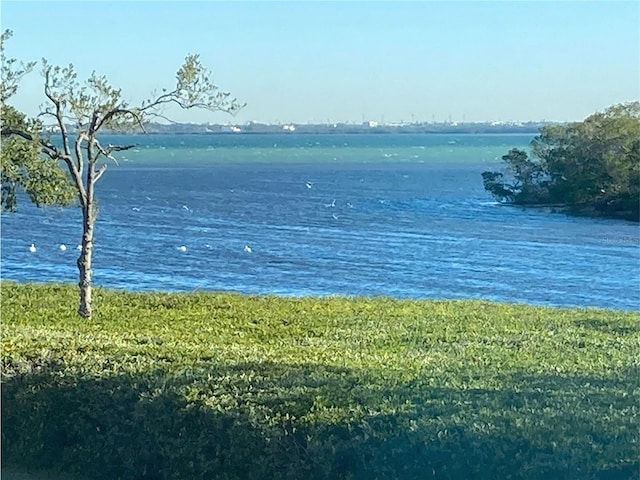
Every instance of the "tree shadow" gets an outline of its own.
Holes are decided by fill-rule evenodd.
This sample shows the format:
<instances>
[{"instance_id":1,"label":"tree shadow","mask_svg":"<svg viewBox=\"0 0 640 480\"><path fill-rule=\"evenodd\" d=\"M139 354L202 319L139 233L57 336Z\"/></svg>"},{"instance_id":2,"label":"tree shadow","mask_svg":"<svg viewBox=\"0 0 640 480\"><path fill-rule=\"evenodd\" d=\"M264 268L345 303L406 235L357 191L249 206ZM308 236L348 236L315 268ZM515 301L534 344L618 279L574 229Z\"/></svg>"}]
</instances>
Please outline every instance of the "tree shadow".
<instances>
[{"instance_id":1,"label":"tree shadow","mask_svg":"<svg viewBox=\"0 0 640 480\"><path fill-rule=\"evenodd\" d=\"M623 325L617 322L613 322L594 317L592 318L579 319L574 321L574 325L581 327L599 331L605 333L611 333L619 335L628 335L638 333L640 332L640 323L636 322L628 325Z\"/></svg>"},{"instance_id":2,"label":"tree shadow","mask_svg":"<svg viewBox=\"0 0 640 480\"><path fill-rule=\"evenodd\" d=\"M8 378L2 387L2 452L5 462L84 475L96 479L380 479L527 479L550 478L577 479L629 479L638 477L637 371L622 371L613 379L526 374L505 376L497 389L466 389L433 385L433 379L419 377L407 383L381 377L376 372L306 364L248 363L233 365L204 365L201 369L171 374L160 370L135 374L125 373L97 378L78 372L71 374L62 363L53 361Z\"/></svg>"}]
</instances>

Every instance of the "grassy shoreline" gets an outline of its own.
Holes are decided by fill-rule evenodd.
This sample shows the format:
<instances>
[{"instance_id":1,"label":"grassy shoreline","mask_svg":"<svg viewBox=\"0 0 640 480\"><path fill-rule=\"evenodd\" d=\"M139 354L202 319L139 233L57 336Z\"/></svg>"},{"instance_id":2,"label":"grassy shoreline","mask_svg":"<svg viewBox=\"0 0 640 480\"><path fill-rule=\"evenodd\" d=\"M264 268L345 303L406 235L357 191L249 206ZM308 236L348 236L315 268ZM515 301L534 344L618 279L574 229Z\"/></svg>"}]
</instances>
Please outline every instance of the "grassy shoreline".
<instances>
[{"instance_id":1,"label":"grassy shoreline","mask_svg":"<svg viewBox=\"0 0 640 480\"><path fill-rule=\"evenodd\" d=\"M420 301L383 298L288 298L217 293L134 293L95 289L96 317L90 322L75 317L76 287L68 285L2 283L2 452L4 461L101 478L163 479L192 478L403 478L634 478L638 473L638 348L640 344L640 314L598 309L565 309L475 301Z\"/></svg>"}]
</instances>

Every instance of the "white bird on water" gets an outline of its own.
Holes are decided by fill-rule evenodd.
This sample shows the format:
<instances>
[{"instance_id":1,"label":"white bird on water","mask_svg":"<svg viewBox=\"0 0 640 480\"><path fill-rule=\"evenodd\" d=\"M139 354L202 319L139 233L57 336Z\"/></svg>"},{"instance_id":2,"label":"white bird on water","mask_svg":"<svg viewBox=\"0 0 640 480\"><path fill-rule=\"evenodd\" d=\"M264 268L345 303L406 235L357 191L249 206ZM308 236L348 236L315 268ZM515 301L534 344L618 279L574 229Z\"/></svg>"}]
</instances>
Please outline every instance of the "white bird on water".
<instances>
[{"instance_id":1,"label":"white bird on water","mask_svg":"<svg viewBox=\"0 0 640 480\"><path fill-rule=\"evenodd\" d=\"M332 208L336 206L335 203L336 205L336 201L335 199L329 204L325 204L325 207L332 207Z\"/></svg>"},{"instance_id":2,"label":"white bird on water","mask_svg":"<svg viewBox=\"0 0 640 480\"><path fill-rule=\"evenodd\" d=\"M67 248L65 244L61 244L59 247L60 250L62 251L66 251Z\"/></svg>"},{"instance_id":3,"label":"white bird on water","mask_svg":"<svg viewBox=\"0 0 640 480\"><path fill-rule=\"evenodd\" d=\"M313 185L311 182L306 182L306 187L309 189L311 189Z\"/></svg>"},{"instance_id":4,"label":"white bird on water","mask_svg":"<svg viewBox=\"0 0 640 480\"><path fill-rule=\"evenodd\" d=\"M251 247L250 247L247 245L244 246L244 251L248 253L251 253L252 251Z\"/></svg>"},{"instance_id":5,"label":"white bird on water","mask_svg":"<svg viewBox=\"0 0 640 480\"><path fill-rule=\"evenodd\" d=\"M36 248L34 244L32 243L29 248L29 250L31 253L35 253L37 249Z\"/></svg>"},{"instance_id":6,"label":"white bird on water","mask_svg":"<svg viewBox=\"0 0 640 480\"><path fill-rule=\"evenodd\" d=\"M78 244L80 245L77 245L76 250L80 250L78 251L82 250L82 245Z\"/></svg>"},{"instance_id":7,"label":"white bird on water","mask_svg":"<svg viewBox=\"0 0 640 480\"><path fill-rule=\"evenodd\" d=\"M178 246L178 250L182 251L180 252L185 252L187 251L187 247L183 245L179 247Z\"/></svg>"}]
</instances>

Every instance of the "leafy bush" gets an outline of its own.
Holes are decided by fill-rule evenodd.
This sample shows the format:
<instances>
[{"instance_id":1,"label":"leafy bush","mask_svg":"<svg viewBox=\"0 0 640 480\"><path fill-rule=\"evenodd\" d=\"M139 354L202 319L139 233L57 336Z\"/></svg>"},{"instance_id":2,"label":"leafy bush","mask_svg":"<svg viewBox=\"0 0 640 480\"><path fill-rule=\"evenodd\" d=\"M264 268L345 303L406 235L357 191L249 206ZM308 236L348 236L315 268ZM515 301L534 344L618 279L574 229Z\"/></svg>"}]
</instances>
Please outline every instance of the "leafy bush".
<instances>
[{"instance_id":1,"label":"leafy bush","mask_svg":"<svg viewBox=\"0 0 640 480\"><path fill-rule=\"evenodd\" d=\"M78 319L72 307L76 289L61 285L20 285L2 282L2 462L78 474L97 479L389 479L530 478L629 479L638 473L638 394L637 347L640 336L640 315L632 312L556 309L473 301L422 301L375 299L250 297L232 294L144 294L97 290L95 301L101 305L93 321Z\"/></svg>"},{"instance_id":2,"label":"leafy bush","mask_svg":"<svg viewBox=\"0 0 640 480\"><path fill-rule=\"evenodd\" d=\"M581 122L576 122L565 125L548 125L543 127L531 143L532 157L526 152L518 149L512 149L501 158L505 163L505 172L486 171L482 173L484 188L499 200L522 205L551 205L567 207L571 211L640 221L640 101L611 106L603 112L595 113Z\"/></svg>"}]
</instances>

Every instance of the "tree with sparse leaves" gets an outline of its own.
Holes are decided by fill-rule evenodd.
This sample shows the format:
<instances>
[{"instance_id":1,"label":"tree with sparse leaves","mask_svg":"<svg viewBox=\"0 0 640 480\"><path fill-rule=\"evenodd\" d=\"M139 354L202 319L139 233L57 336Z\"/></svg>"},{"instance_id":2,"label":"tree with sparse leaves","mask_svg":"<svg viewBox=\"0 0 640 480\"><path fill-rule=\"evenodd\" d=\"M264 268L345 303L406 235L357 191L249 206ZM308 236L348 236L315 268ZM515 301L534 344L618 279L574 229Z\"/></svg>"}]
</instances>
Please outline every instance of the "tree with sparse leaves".
<instances>
[{"instance_id":1,"label":"tree with sparse leaves","mask_svg":"<svg viewBox=\"0 0 640 480\"><path fill-rule=\"evenodd\" d=\"M0 121L2 140L0 152L1 194L0 211L15 211L17 207L18 190L23 190L37 206L50 205L66 206L72 203L76 197L75 190L60 162L42 154L42 124L36 120L29 119L14 107L7 103L16 92L21 78L32 71L36 62L22 63L5 55L5 42L13 33L7 29L0 37L1 72L0 95Z\"/></svg>"},{"instance_id":2,"label":"tree with sparse leaves","mask_svg":"<svg viewBox=\"0 0 640 480\"><path fill-rule=\"evenodd\" d=\"M90 318L92 313L91 297L93 240L96 219L95 184L107 170L107 160L115 161L114 152L130 149L135 145L103 145L99 139L101 132L110 131L127 132L144 129L144 125L152 118L161 117L160 108L169 105L176 105L183 109L197 108L234 114L244 106L226 92L222 92L212 81L211 74L201 63L198 55L188 55L176 75L176 83L174 89L164 89L139 105L132 106L122 98L121 90L111 86L105 77L92 74L85 82L78 82L74 66L63 67L53 66L43 60L44 92L48 103L40 115L54 120L60 141L57 145L40 136L40 145L49 159L62 162L66 167L82 211L82 234L80 255L77 262L79 273L80 298L78 312L82 317ZM29 132L13 129L9 134L26 138L30 136Z\"/></svg>"}]
</instances>

